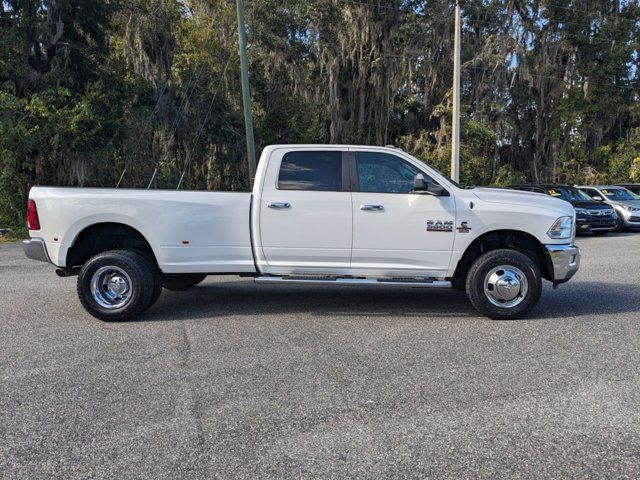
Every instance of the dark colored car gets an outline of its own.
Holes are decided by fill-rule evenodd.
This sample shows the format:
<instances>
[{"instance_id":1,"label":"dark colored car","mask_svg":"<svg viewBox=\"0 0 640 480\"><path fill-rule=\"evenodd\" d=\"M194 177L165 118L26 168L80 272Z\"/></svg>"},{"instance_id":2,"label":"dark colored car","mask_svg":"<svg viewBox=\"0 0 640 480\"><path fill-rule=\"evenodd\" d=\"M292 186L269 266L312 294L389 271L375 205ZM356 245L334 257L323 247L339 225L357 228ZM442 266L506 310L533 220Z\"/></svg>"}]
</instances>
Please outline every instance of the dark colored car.
<instances>
[{"instance_id":1,"label":"dark colored car","mask_svg":"<svg viewBox=\"0 0 640 480\"><path fill-rule=\"evenodd\" d=\"M535 184L518 184L509 186L510 189L526 191L545 194L559 198L572 204L576 212L576 227L577 233L591 232L598 235L605 235L609 232L614 230L616 226L617 215L611 206L595 201L579 189L569 185L547 184Z\"/></svg>"},{"instance_id":2,"label":"dark colored car","mask_svg":"<svg viewBox=\"0 0 640 480\"><path fill-rule=\"evenodd\" d=\"M630 191L636 195L640 195L640 183L620 183L622 184L617 184L617 186L620 186L625 188Z\"/></svg>"}]
</instances>

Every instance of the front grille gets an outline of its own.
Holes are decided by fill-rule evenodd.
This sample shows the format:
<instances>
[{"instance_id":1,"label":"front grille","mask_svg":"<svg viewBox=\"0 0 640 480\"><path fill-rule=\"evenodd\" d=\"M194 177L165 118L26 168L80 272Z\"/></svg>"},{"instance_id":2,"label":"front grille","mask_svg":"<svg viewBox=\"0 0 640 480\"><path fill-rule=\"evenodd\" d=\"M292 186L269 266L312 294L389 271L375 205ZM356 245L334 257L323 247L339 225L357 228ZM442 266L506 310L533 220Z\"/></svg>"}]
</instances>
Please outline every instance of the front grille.
<instances>
[{"instance_id":1,"label":"front grille","mask_svg":"<svg viewBox=\"0 0 640 480\"><path fill-rule=\"evenodd\" d=\"M604 216L608 216L612 215L612 210L589 210L589 214L592 216L597 216L599 217Z\"/></svg>"}]
</instances>

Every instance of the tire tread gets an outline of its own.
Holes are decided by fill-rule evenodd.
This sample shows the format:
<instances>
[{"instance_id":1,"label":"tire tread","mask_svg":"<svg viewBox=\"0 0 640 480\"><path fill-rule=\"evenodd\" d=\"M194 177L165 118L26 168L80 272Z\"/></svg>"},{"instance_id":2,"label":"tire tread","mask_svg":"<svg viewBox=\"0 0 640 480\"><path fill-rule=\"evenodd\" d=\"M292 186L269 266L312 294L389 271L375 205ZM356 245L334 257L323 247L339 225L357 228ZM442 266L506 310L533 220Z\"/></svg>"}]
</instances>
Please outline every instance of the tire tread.
<instances>
[{"instance_id":1,"label":"tire tread","mask_svg":"<svg viewBox=\"0 0 640 480\"><path fill-rule=\"evenodd\" d=\"M109 250L97 254L90 258L83 266L78 277L76 288L81 303L85 310L93 316L104 321L125 321L133 318L151 306L156 291L154 283L154 275L153 268L149 260L142 254L138 252L125 250ZM137 297L129 304L119 311L111 311L102 308L94 302L86 290L91 280L92 270L107 258L109 263L127 268L129 275L133 277L131 282L137 282L143 286L154 285L154 288L140 288Z\"/></svg>"},{"instance_id":2,"label":"tire tread","mask_svg":"<svg viewBox=\"0 0 640 480\"><path fill-rule=\"evenodd\" d=\"M474 261L468 272L466 279L466 292L471 303L480 313L494 320L508 320L521 318L528 314L536 305L541 295L542 287L542 279L539 268L530 257L518 251L510 249L496 249L483 254ZM510 309L502 309L490 303L484 293L484 278L488 270L499 264L511 264L523 270L529 283L529 292L523 302L517 306Z\"/></svg>"}]
</instances>

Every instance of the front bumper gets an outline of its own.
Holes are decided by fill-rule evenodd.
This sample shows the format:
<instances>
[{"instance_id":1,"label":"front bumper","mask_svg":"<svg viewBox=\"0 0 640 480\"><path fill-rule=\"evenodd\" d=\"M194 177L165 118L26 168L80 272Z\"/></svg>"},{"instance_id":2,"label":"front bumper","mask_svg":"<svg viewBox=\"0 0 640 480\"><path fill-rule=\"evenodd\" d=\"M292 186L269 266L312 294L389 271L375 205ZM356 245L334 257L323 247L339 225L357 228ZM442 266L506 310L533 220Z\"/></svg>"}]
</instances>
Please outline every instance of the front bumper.
<instances>
[{"instance_id":1,"label":"front bumper","mask_svg":"<svg viewBox=\"0 0 640 480\"><path fill-rule=\"evenodd\" d=\"M576 226L577 232L602 231L611 231L615 229L615 219L608 217L606 218L578 218L576 222Z\"/></svg>"},{"instance_id":2,"label":"front bumper","mask_svg":"<svg viewBox=\"0 0 640 480\"><path fill-rule=\"evenodd\" d=\"M50 258L47 252L45 242L41 239L36 238L30 239L23 240L23 249L26 256L31 259L46 262L51 262Z\"/></svg>"},{"instance_id":3,"label":"front bumper","mask_svg":"<svg viewBox=\"0 0 640 480\"><path fill-rule=\"evenodd\" d=\"M640 228L640 212L630 212L624 211L621 216L623 220L623 226L626 228L631 228L635 229Z\"/></svg>"},{"instance_id":4,"label":"front bumper","mask_svg":"<svg viewBox=\"0 0 640 480\"><path fill-rule=\"evenodd\" d=\"M557 284L566 282L572 278L579 269L581 256L579 247L572 245L546 245L547 253L553 269L552 278L552 283Z\"/></svg>"}]
</instances>

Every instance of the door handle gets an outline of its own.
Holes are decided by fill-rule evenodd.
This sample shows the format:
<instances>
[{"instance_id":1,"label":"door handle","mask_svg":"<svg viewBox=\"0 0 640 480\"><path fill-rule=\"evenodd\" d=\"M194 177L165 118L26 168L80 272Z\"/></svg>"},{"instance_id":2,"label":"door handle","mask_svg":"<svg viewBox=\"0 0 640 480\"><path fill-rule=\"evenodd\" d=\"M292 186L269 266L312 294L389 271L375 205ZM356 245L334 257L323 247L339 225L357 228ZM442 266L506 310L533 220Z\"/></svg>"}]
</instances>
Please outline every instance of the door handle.
<instances>
[{"instance_id":1,"label":"door handle","mask_svg":"<svg viewBox=\"0 0 640 480\"><path fill-rule=\"evenodd\" d=\"M271 202L267 204L267 207L277 209L287 209L291 207L291 204L288 202Z\"/></svg>"},{"instance_id":2,"label":"door handle","mask_svg":"<svg viewBox=\"0 0 640 480\"><path fill-rule=\"evenodd\" d=\"M382 205L378 205L366 204L360 206L360 209L366 211L384 211L384 207Z\"/></svg>"}]
</instances>

